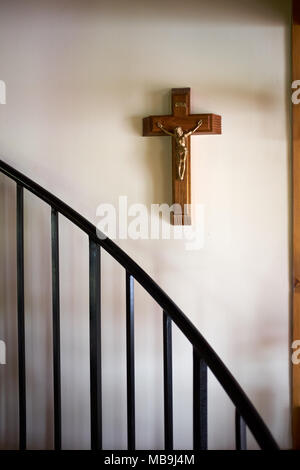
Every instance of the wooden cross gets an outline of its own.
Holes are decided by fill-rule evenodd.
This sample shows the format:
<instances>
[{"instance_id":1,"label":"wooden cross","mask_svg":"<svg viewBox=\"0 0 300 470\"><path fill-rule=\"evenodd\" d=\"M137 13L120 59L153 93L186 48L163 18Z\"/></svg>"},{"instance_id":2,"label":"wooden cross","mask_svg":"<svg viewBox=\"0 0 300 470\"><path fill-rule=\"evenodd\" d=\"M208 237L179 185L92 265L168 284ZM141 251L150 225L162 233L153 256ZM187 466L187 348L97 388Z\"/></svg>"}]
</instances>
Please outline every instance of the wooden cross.
<instances>
[{"instance_id":1,"label":"wooden cross","mask_svg":"<svg viewBox=\"0 0 300 470\"><path fill-rule=\"evenodd\" d=\"M221 134L221 116L213 114L190 114L190 88L174 88L172 91L172 115L150 116L143 119L143 136L161 136L174 134L175 128L180 128L186 133L198 135L217 134ZM185 136L186 150L186 158L184 171L179 169L179 159L178 148L175 137L172 137L172 182L173 202L176 206L172 219L173 225L191 225L191 174L190 135Z\"/></svg>"}]
</instances>

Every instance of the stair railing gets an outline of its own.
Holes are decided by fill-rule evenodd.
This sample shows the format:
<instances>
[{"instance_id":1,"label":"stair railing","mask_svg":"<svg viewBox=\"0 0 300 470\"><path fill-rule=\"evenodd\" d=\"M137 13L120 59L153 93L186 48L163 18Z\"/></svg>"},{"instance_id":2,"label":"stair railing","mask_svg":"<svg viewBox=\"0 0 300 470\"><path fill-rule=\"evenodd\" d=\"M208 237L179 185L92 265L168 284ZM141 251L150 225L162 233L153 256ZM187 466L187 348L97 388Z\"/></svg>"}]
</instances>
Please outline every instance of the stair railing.
<instances>
[{"instance_id":1,"label":"stair railing","mask_svg":"<svg viewBox=\"0 0 300 470\"><path fill-rule=\"evenodd\" d=\"M135 363L134 340L134 282L138 282L162 308L164 392L164 424L165 450L173 450L173 395L172 372L172 324L173 321L193 346L193 450L207 450L207 367L212 372L235 406L235 438L237 450L246 450L246 427L249 428L261 449L278 450L278 446L263 420L238 383L216 353L187 317L170 298L141 267L110 239L99 233L94 225L58 198L30 179L4 162L0 160L0 171L16 182L17 200L16 204L17 238L17 293L18 341L19 399L19 450L26 450L26 389L24 295L24 189L34 194L51 207L52 296L53 330L53 376L54 398L54 449L61 450L61 382L60 359L60 303L59 280L59 214L61 214L86 233L89 239L89 293L90 365L91 450L102 450L102 398L101 375L101 301L100 294L101 272L101 248L110 254L125 270L126 290L126 348L127 370L127 441L129 450L135 450Z\"/></svg>"}]
</instances>

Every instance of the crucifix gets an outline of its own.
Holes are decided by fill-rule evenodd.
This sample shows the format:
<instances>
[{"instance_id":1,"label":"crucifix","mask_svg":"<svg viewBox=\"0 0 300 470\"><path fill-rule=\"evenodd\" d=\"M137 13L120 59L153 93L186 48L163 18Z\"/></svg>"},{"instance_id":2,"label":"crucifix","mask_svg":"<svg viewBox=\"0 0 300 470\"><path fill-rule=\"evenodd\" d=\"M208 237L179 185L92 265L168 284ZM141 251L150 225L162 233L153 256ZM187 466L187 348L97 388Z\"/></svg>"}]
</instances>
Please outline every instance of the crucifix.
<instances>
[{"instance_id":1,"label":"crucifix","mask_svg":"<svg viewBox=\"0 0 300 470\"><path fill-rule=\"evenodd\" d=\"M191 225L191 151L191 135L221 134L221 116L213 114L190 114L190 88L174 88L172 91L172 115L150 116L143 119L143 136L160 136L167 135L172 137L172 187L174 210L171 222L175 225Z\"/></svg>"}]
</instances>

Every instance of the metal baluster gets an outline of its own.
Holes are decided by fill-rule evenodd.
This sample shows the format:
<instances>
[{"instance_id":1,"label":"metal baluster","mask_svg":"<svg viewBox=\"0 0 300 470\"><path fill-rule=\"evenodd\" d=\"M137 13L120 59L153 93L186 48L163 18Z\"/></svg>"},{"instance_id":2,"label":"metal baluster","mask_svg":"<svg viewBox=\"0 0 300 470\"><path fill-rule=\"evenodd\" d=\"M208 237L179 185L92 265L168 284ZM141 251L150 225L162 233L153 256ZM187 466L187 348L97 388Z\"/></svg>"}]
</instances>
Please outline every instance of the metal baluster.
<instances>
[{"instance_id":1,"label":"metal baluster","mask_svg":"<svg viewBox=\"0 0 300 470\"><path fill-rule=\"evenodd\" d=\"M164 374L164 421L165 443L165 450L173 450L173 398L172 367L172 320L168 317L167 313L163 312L163 352Z\"/></svg>"},{"instance_id":2,"label":"metal baluster","mask_svg":"<svg viewBox=\"0 0 300 470\"><path fill-rule=\"evenodd\" d=\"M128 450L135 450L135 375L134 352L134 278L126 271L126 343L127 365L127 422L128 444Z\"/></svg>"},{"instance_id":3,"label":"metal baluster","mask_svg":"<svg viewBox=\"0 0 300 470\"><path fill-rule=\"evenodd\" d=\"M243 419L239 413L236 408L235 413L235 425L236 445L236 450L247 450L246 428L246 425Z\"/></svg>"},{"instance_id":4,"label":"metal baluster","mask_svg":"<svg viewBox=\"0 0 300 470\"><path fill-rule=\"evenodd\" d=\"M24 198L23 187L17 184L17 294L18 328L18 364L19 386L19 446L20 450L26 450L26 377L25 340L25 329L24 306L24 203Z\"/></svg>"},{"instance_id":5,"label":"metal baluster","mask_svg":"<svg viewBox=\"0 0 300 470\"><path fill-rule=\"evenodd\" d=\"M92 450L102 450L102 412L101 367L101 327L100 288L100 248L97 243L90 239L89 242L89 287L90 309L90 399L91 421L91 446Z\"/></svg>"},{"instance_id":6,"label":"metal baluster","mask_svg":"<svg viewBox=\"0 0 300 470\"><path fill-rule=\"evenodd\" d=\"M54 446L55 450L61 450L61 376L60 353L60 301L59 278L59 239L58 216L57 211L52 208L51 215L51 233L52 255L52 301L53 323L53 375L54 397Z\"/></svg>"},{"instance_id":7,"label":"metal baluster","mask_svg":"<svg viewBox=\"0 0 300 470\"><path fill-rule=\"evenodd\" d=\"M200 357L198 352L194 347L193 352L193 446L194 450L207 450L207 365Z\"/></svg>"}]
</instances>

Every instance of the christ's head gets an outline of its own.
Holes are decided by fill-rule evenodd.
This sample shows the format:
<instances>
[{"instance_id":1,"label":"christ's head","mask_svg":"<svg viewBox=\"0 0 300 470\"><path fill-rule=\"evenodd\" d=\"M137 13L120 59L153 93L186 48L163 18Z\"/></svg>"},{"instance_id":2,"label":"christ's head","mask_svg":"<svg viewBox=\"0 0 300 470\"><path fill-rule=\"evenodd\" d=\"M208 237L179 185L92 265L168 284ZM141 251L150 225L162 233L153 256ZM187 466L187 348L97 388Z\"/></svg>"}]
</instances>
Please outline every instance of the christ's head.
<instances>
[{"instance_id":1,"label":"christ's head","mask_svg":"<svg viewBox=\"0 0 300 470\"><path fill-rule=\"evenodd\" d=\"M182 137L183 135L183 131L182 127L179 126L175 128L174 131L176 136L178 137Z\"/></svg>"}]
</instances>

